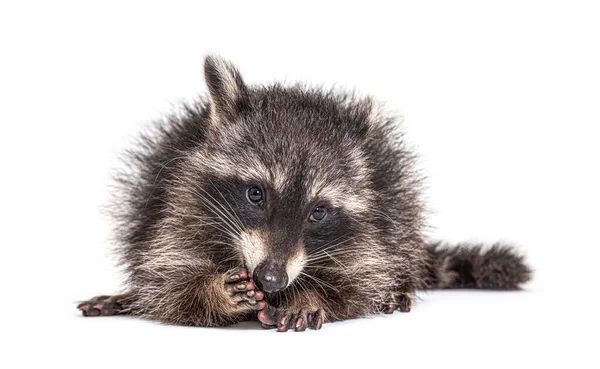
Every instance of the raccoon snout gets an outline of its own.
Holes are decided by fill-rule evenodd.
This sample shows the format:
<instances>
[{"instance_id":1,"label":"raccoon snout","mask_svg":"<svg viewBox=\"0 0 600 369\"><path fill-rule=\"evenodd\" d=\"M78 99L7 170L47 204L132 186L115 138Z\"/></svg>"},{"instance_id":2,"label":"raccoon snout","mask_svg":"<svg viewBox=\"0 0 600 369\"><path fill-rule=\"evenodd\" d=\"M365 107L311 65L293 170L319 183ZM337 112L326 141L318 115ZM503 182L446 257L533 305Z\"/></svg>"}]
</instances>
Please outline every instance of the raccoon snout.
<instances>
[{"instance_id":1,"label":"raccoon snout","mask_svg":"<svg viewBox=\"0 0 600 369\"><path fill-rule=\"evenodd\" d=\"M286 287L288 282L288 277L284 266L271 263L263 263L256 268L254 272L254 281L261 290L265 292L275 292Z\"/></svg>"}]
</instances>

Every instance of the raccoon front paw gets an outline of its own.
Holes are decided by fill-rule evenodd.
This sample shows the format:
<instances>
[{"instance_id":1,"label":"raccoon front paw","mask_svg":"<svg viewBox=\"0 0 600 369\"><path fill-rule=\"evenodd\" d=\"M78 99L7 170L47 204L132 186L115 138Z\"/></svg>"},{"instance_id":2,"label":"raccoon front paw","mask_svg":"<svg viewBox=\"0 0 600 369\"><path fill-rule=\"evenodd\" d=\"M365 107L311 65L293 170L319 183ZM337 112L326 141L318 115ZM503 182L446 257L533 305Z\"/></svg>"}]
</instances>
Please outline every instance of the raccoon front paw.
<instances>
[{"instance_id":1,"label":"raccoon front paw","mask_svg":"<svg viewBox=\"0 0 600 369\"><path fill-rule=\"evenodd\" d=\"M410 312L412 305L412 296L408 293L395 293L390 296L388 300L384 305L382 310L386 314L392 314L396 310L403 312Z\"/></svg>"},{"instance_id":2,"label":"raccoon front paw","mask_svg":"<svg viewBox=\"0 0 600 369\"><path fill-rule=\"evenodd\" d=\"M285 332L292 328L296 331L304 331L308 328L316 330L320 330L324 321L324 312L322 308L316 310L302 309L298 312L294 312L287 310L266 305L265 308L258 312L258 318L264 328L268 329L275 328L280 332Z\"/></svg>"},{"instance_id":3,"label":"raccoon front paw","mask_svg":"<svg viewBox=\"0 0 600 369\"><path fill-rule=\"evenodd\" d=\"M245 268L240 268L233 271L226 276L225 283L225 289L231 298L233 304L238 306L242 305L253 310L260 310L266 308L266 302L263 301L264 293L257 289L253 281L249 279L248 273Z\"/></svg>"},{"instance_id":4,"label":"raccoon front paw","mask_svg":"<svg viewBox=\"0 0 600 369\"><path fill-rule=\"evenodd\" d=\"M121 314L125 313L127 305L127 296L123 295L115 295L111 296L97 296L78 304L77 308L81 311L83 316L89 317L98 316L108 316Z\"/></svg>"}]
</instances>

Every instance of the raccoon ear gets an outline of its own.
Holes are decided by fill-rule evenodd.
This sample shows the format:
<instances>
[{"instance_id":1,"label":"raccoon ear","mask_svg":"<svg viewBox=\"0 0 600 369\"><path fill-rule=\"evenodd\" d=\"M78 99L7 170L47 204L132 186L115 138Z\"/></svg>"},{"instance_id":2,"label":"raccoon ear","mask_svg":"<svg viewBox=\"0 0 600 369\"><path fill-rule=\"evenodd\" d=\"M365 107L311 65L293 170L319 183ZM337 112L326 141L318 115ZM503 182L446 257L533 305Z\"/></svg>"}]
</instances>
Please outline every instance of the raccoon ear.
<instances>
[{"instance_id":1,"label":"raccoon ear","mask_svg":"<svg viewBox=\"0 0 600 369\"><path fill-rule=\"evenodd\" d=\"M239 72L232 64L217 56L213 55L209 55L205 58L204 67L205 78L209 92L211 103L212 114L218 116L224 116L231 118L243 110L249 108L249 97L248 90Z\"/></svg>"}]
</instances>

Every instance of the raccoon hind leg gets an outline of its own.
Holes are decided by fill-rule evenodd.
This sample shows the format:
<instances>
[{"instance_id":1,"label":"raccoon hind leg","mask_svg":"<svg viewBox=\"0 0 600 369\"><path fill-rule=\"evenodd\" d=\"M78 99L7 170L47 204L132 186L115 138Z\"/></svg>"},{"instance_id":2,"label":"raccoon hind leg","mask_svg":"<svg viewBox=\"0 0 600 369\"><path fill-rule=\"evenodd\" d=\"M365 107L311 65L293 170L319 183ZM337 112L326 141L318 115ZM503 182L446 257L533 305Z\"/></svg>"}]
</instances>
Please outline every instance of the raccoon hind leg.
<instances>
[{"instance_id":1,"label":"raccoon hind leg","mask_svg":"<svg viewBox=\"0 0 600 369\"><path fill-rule=\"evenodd\" d=\"M410 312L412 305L412 294L405 292L396 292L398 293L393 293L389 296L387 301L382 307L383 313L387 314L391 314L397 310L401 312Z\"/></svg>"},{"instance_id":2,"label":"raccoon hind leg","mask_svg":"<svg viewBox=\"0 0 600 369\"><path fill-rule=\"evenodd\" d=\"M94 297L86 301L81 302L77 307L82 313L82 315L87 317L102 316L123 315L129 313L130 298L130 294L123 294L119 295L114 295L110 296L104 295Z\"/></svg>"}]
</instances>

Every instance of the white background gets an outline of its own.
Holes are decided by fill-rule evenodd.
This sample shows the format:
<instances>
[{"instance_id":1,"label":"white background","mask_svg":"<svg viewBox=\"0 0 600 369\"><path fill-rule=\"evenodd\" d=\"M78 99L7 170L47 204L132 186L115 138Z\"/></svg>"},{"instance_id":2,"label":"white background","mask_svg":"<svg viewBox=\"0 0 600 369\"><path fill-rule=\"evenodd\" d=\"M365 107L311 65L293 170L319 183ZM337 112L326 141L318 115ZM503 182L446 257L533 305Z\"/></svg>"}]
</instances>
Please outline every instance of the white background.
<instances>
[{"instance_id":1,"label":"white background","mask_svg":"<svg viewBox=\"0 0 600 369\"><path fill-rule=\"evenodd\" d=\"M600 81L600 11L597 1L438 1L337 3L248 1L238 4L215 0L191 3L60 2L3 2L0 6L0 133L2 202L0 206L1 348L0 367L9 368L44 364L54 367L202 367L310 367L325 364L338 368L354 365L392 368L417 367L547 367L552 364L581 368L598 368L598 252ZM411 313L325 325L322 331L284 334L263 330L253 323L226 329L172 327L125 317L83 319L74 308L76 300L120 290L120 276L110 252L109 224L100 211L107 199L110 170L118 164L116 157L145 125L181 102L205 92L201 68L203 55L213 50L236 62L249 83L299 80L350 87L376 96L405 118L405 131L422 156L421 167L428 177L427 199L433 211L431 236L447 240L508 240L520 244L537 273L523 292L425 292Z\"/></svg>"}]
</instances>

